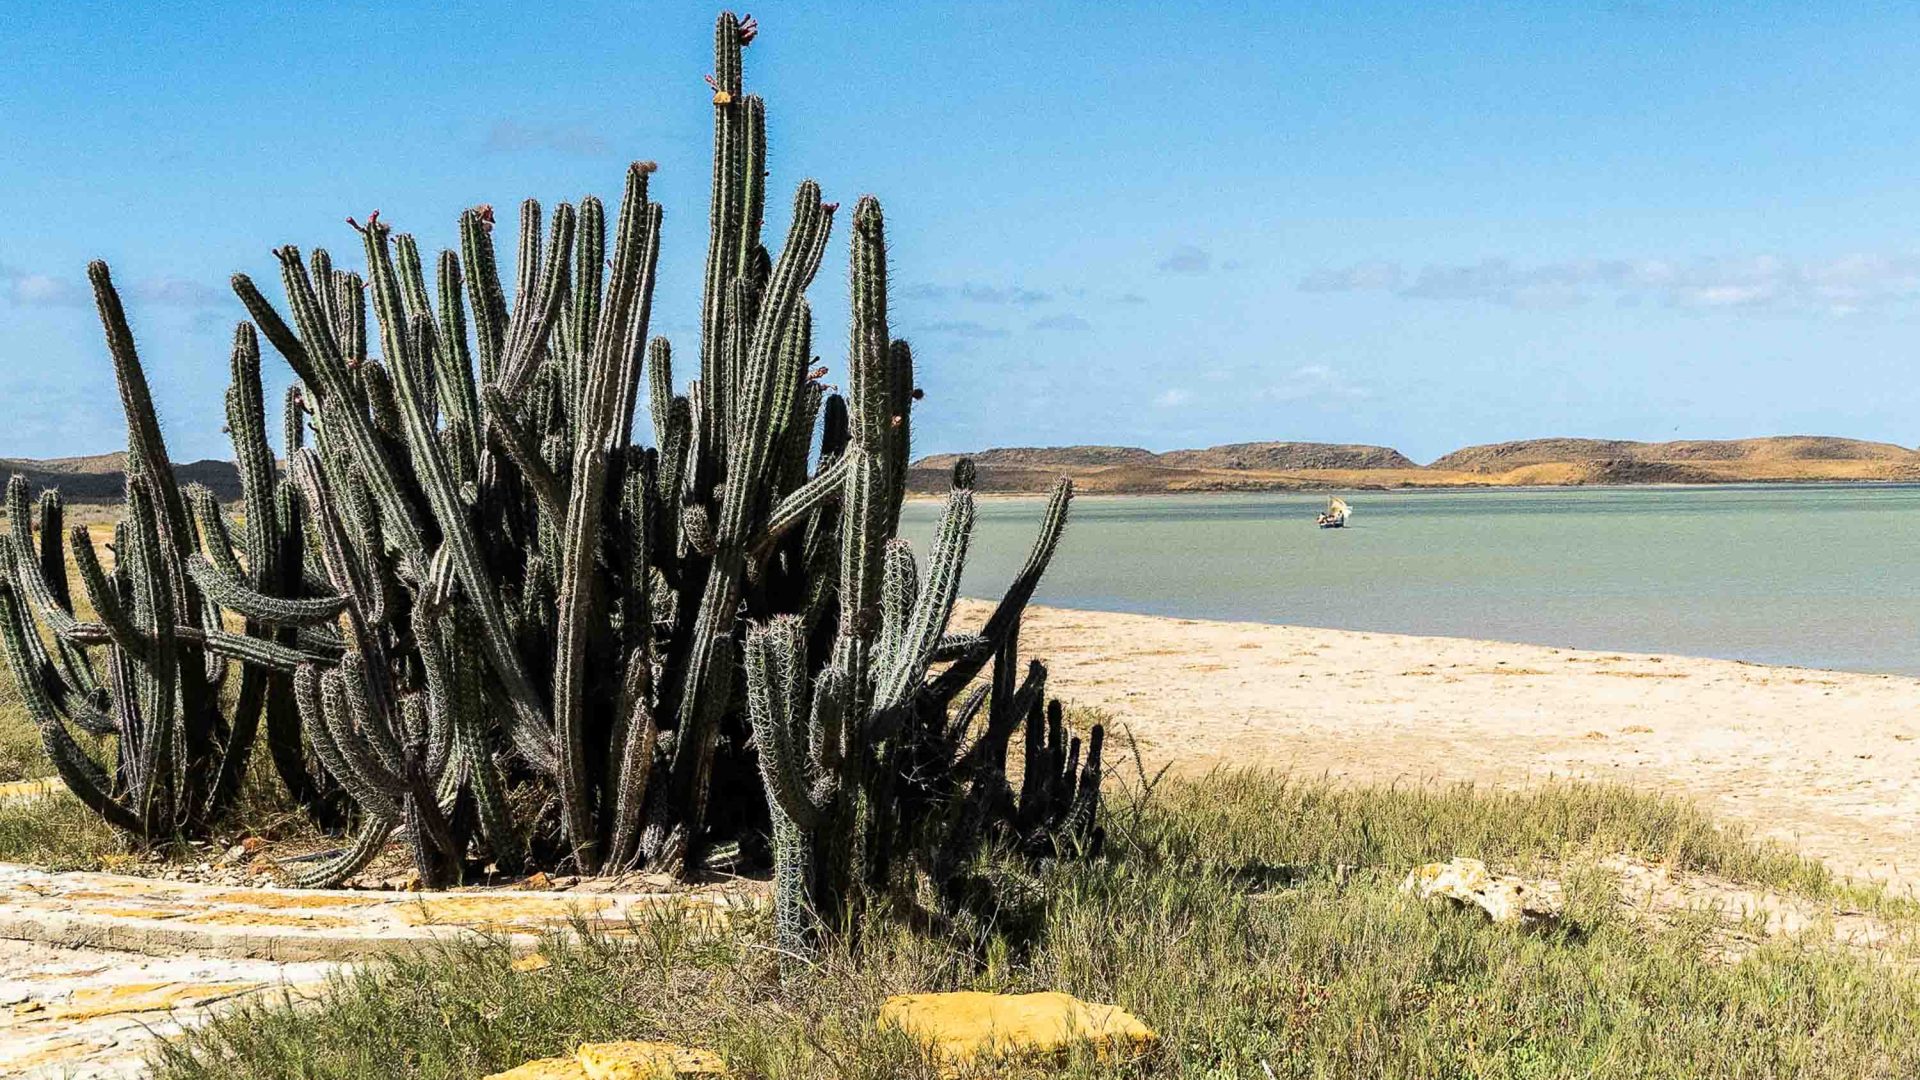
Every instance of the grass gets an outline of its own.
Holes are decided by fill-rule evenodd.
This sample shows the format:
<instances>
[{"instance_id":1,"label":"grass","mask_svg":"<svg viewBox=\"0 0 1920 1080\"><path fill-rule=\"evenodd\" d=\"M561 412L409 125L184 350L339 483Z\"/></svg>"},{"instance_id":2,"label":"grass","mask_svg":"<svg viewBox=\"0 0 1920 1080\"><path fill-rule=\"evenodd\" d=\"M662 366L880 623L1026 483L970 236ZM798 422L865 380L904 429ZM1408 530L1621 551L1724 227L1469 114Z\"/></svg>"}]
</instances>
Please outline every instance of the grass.
<instances>
[{"instance_id":1,"label":"grass","mask_svg":"<svg viewBox=\"0 0 1920 1080\"><path fill-rule=\"evenodd\" d=\"M892 993L941 989L1059 990L1128 1007L1162 1034L1161 1051L1135 1064L1071 1060L1044 1075L1207 1078L1274 1077L1896 1077L1920 1072L1920 986L1908 968L1797 940L1762 941L1726 963L1706 913L1651 924L1620 909L1614 881L1588 856L1624 852L1812 896L1834 895L1835 883L1816 865L1719 827L1684 804L1604 785L1556 784L1520 793L1346 788L1266 774L1236 773L1165 785L1150 799L1116 798L1108 857L1050 873L1043 933L1027 941L1001 936L976 951L880 923L809 969L785 972L757 916L723 933L662 919L622 935L548 944L549 968L517 972L504 944L467 944L355 972L303 1007L249 1007L161 1049L154 1068L160 1080L477 1077L593 1039L662 1038L720 1049L743 1077L916 1077L936 1074L911 1046L874 1025L879 1003ZM1563 929L1531 935L1411 901L1395 888L1410 863L1456 854L1482 855L1499 866L1559 871L1570 921ZM1013 1066L993 1066L979 1075L1029 1076Z\"/></svg>"},{"instance_id":2,"label":"grass","mask_svg":"<svg viewBox=\"0 0 1920 1080\"><path fill-rule=\"evenodd\" d=\"M720 1049L743 1077L930 1077L937 1073L907 1042L873 1024L880 1002L893 993L943 989L1060 990L1132 1009L1162 1034L1161 1051L1139 1063L1072 1060L1045 1075L1209 1078L1247 1077L1594 1078L1902 1077L1920 1074L1920 984L1911 961L1920 907L1836 880L1819 864L1721 826L1688 803L1608 785L1560 783L1514 791L1421 787L1363 788L1251 771L1162 784L1149 798L1134 790L1113 799L1108 857L1050 873L1039 933L1004 933L973 949L878 922L802 971L783 964L759 915L720 933L661 918L619 935L548 942L549 968L520 972L504 943L469 943L353 971L309 1003L246 1007L155 1051L160 1080L477 1077L593 1039L662 1038ZM1602 859L1618 854L1873 913L1895 932L1897 964L1818 944L1819 936L1757 940L1728 962L1725 921L1705 912L1649 921L1623 909ZM1563 881L1569 920L1560 930L1527 935L1410 901L1395 888L1410 865L1459 854ZM124 844L70 798L0 803L0 858L74 869L109 865ZM8 684L0 679L0 781L45 774L37 737ZM288 827L258 763L236 829ZM990 1066L979 1075L1026 1076L1013 1066Z\"/></svg>"}]
</instances>

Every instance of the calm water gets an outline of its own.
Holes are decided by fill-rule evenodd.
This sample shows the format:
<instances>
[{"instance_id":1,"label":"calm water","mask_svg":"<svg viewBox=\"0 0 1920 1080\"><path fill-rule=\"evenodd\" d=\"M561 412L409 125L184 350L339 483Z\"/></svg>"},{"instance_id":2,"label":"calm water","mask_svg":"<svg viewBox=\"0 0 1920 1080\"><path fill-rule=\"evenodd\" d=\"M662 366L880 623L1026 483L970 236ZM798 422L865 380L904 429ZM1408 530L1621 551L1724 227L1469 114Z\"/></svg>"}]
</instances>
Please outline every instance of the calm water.
<instances>
[{"instance_id":1,"label":"calm water","mask_svg":"<svg viewBox=\"0 0 1920 1080\"><path fill-rule=\"evenodd\" d=\"M1664 652L1867 671L1920 674L1920 486L1765 485L1704 488L1547 489L1426 493L1356 493L1354 519L1345 530L1317 530L1311 520L1326 498L1312 495L1217 495L1081 498L1037 602L1068 607L1515 641L1585 648ZM1040 500L983 500L964 589L967 595L996 598L1025 556L1039 515ZM924 554L940 504L926 500L908 505L903 530Z\"/></svg>"}]
</instances>

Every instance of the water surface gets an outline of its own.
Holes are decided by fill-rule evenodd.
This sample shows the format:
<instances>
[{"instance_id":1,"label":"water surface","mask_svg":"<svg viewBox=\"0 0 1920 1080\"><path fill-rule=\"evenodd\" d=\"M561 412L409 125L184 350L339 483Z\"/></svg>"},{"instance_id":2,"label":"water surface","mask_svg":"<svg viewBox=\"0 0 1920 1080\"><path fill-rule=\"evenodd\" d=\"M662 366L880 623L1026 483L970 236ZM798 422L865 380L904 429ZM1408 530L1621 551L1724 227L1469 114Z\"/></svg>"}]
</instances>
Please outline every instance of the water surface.
<instances>
[{"instance_id":1,"label":"water surface","mask_svg":"<svg viewBox=\"0 0 1920 1080\"><path fill-rule=\"evenodd\" d=\"M1297 494L1084 497L1076 501L1067 537L1035 601L1064 607L1528 642L1581 648L1661 652L1867 671L1920 674L1920 485L1742 485L1680 488L1581 488L1345 493L1356 514L1345 530L1320 530L1312 523L1326 496ZM970 596L997 598L1027 553L1043 503L1040 499L982 499L964 590ZM907 506L902 528L924 555L940 503L920 500Z\"/></svg>"}]
</instances>

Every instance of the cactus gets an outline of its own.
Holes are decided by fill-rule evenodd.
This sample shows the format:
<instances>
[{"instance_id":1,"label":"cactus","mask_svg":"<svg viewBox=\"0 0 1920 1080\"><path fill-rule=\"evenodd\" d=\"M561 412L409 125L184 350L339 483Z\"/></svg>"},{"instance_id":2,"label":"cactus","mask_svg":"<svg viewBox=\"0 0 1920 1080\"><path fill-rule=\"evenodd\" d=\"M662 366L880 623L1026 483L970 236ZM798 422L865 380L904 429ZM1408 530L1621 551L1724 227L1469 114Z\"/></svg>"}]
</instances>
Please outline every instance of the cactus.
<instances>
[{"instance_id":1,"label":"cactus","mask_svg":"<svg viewBox=\"0 0 1920 1080\"><path fill-rule=\"evenodd\" d=\"M1042 856L1097 837L1098 728L1084 758L1045 699L1045 667L1019 659L1019 617L1060 540L1072 489L1061 481L1028 563L982 629L948 633L975 514L972 465L958 466L924 569L897 531L907 483L914 355L889 329L884 221L879 202L864 196L851 211L851 329L844 396L821 382L808 299L838 212L812 180L800 183L778 255L763 246L766 110L743 84L742 51L758 27L725 13L716 26L712 200L697 372L678 393L668 343L649 334L663 210L648 198L649 163L632 164L613 220L598 199L521 209L511 303L495 253L491 206L462 213L459 250L439 253L431 288L417 241L374 215L354 225L365 257L364 279L321 250L277 249L283 304L241 274L232 282L251 319L237 330L228 414L247 502L240 554L210 496L174 494L144 383L123 374L130 438L129 520L114 579L80 558L99 621L83 623L42 567L60 564L58 538L28 552L20 500L3 603L14 669L73 727L120 733L121 779L104 783L78 750L65 749L70 783L123 827L190 796L216 813L263 715L274 764L295 799L354 838L301 881L339 883L402 832L428 886L531 865L599 874L642 866L695 875L715 841L772 835L782 942L803 951L821 922L917 874L942 883L987 842ZM285 477L274 468L260 397L256 328L300 380L288 397ZM217 657L238 661L235 715L197 728L173 704L204 703ZM162 774L201 757L220 764L208 791L170 792ZM1005 774L1011 737L1025 723L1027 758L1018 797ZM22 596L56 634L57 662L24 627ZM115 301L107 323L117 365L137 371ZM644 380L653 446L632 439ZM105 644L113 660L103 681L85 651ZM245 620L240 635L218 629L220 611Z\"/></svg>"},{"instance_id":2,"label":"cactus","mask_svg":"<svg viewBox=\"0 0 1920 1080\"><path fill-rule=\"evenodd\" d=\"M231 807L264 714L290 791L324 816L322 792L300 764L297 738L288 744L283 706L293 670L302 663L331 663L338 655L321 640L301 644L283 628L326 620L329 599L304 595L284 560L298 559L301 522L297 504L276 500L278 484L265 434L257 341L250 325L236 332L227 412L248 505L242 568L223 519L207 492L178 488L124 310L104 263L88 269L127 417L126 518L116 531L116 566L106 571L84 526L61 537L62 509L57 491L42 492L38 549L34 545L27 484L15 476L6 495L10 535L0 542L0 639L22 695L57 772L80 799L114 825L147 840L201 833ZM73 732L118 736L110 768L90 756ZM95 620L78 619L65 563L67 542ZM219 690L230 660L241 661L232 709L220 712ZM243 634L223 628L223 609L245 618ZM55 665L39 631L48 629L60 662Z\"/></svg>"}]
</instances>

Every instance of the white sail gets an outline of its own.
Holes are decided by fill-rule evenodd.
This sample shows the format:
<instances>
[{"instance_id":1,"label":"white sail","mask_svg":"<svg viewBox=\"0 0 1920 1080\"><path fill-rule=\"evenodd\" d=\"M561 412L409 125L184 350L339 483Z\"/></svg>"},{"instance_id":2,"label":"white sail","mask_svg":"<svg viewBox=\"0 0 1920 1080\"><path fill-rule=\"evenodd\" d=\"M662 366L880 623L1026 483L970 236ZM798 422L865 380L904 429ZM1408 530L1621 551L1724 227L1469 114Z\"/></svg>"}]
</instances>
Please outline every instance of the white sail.
<instances>
[{"instance_id":1,"label":"white sail","mask_svg":"<svg viewBox=\"0 0 1920 1080\"><path fill-rule=\"evenodd\" d=\"M1352 511L1349 505L1339 498L1332 498L1329 504L1329 515L1341 521L1351 517Z\"/></svg>"}]
</instances>

